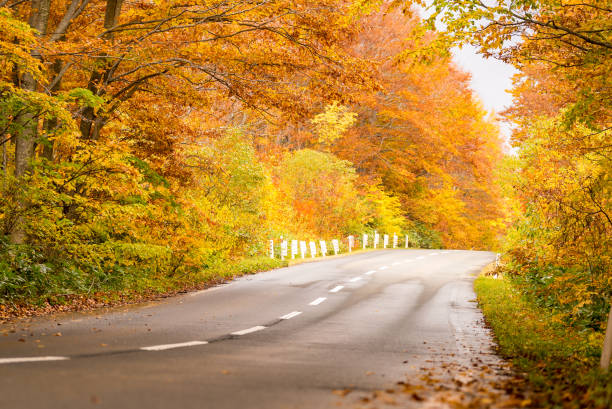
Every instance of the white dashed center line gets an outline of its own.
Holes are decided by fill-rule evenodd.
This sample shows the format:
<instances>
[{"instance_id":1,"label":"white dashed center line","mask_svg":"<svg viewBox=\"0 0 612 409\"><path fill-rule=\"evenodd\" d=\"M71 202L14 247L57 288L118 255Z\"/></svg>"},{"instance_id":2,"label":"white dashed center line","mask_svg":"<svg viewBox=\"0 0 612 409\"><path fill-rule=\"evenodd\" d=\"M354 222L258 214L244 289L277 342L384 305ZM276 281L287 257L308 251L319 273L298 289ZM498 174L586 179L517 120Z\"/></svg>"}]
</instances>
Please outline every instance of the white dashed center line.
<instances>
[{"instance_id":1,"label":"white dashed center line","mask_svg":"<svg viewBox=\"0 0 612 409\"><path fill-rule=\"evenodd\" d=\"M190 341L188 342L169 344L158 345L139 348L142 350L149 351L159 351L177 348L193 346L202 345L209 343L205 341Z\"/></svg>"},{"instance_id":2,"label":"white dashed center line","mask_svg":"<svg viewBox=\"0 0 612 409\"><path fill-rule=\"evenodd\" d=\"M303 313L299 311L294 311L290 313L280 317L280 319L287 320L297 316Z\"/></svg>"},{"instance_id":3,"label":"white dashed center line","mask_svg":"<svg viewBox=\"0 0 612 409\"><path fill-rule=\"evenodd\" d=\"M430 256L438 255L440 253L435 252L433 253L427 254Z\"/></svg>"},{"instance_id":4,"label":"white dashed center line","mask_svg":"<svg viewBox=\"0 0 612 409\"><path fill-rule=\"evenodd\" d=\"M4 358L0 358L0 364L20 363L35 362L46 361L50 361L69 360L69 357L57 356L44 356L40 357L26 357Z\"/></svg>"},{"instance_id":5,"label":"white dashed center line","mask_svg":"<svg viewBox=\"0 0 612 409\"><path fill-rule=\"evenodd\" d=\"M375 270L371 270L367 272L366 271L365 275L371 275L377 272Z\"/></svg>"},{"instance_id":6,"label":"white dashed center line","mask_svg":"<svg viewBox=\"0 0 612 409\"><path fill-rule=\"evenodd\" d=\"M345 287L341 285L339 285L335 287L328 292L332 293L336 293L343 289Z\"/></svg>"},{"instance_id":7,"label":"white dashed center line","mask_svg":"<svg viewBox=\"0 0 612 409\"><path fill-rule=\"evenodd\" d=\"M239 336L244 335L262 330L266 328L265 326L257 326L234 332L231 333L231 335L237 335Z\"/></svg>"},{"instance_id":8,"label":"white dashed center line","mask_svg":"<svg viewBox=\"0 0 612 409\"><path fill-rule=\"evenodd\" d=\"M412 259L406 259L405 261L406 263L415 261Z\"/></svg>"},{"instance_id":9,"label":"white dashed center line","mask_svg":"<svg viewBox=\"0 0 612 409\"><path fill-rule=\"evenodd\" d=\"M348 281L351 282L356 282L362 280L362 277L355 277L353 278L352 278Z\"/></svg>"},{"instance_id":10,"label":"white dashed center line","mask_svg":"<svg viewBox=\"0 0 612 409\"><path fill-rule=\"evenodd\" d=\"M392 266L395 266L401 264L399 262L396 262L392 263Z\"/></svg>"},{"instance_id":11,"label":"white dashed center line","mask_svg":"<svg viewBox=\"0 0 612 409\"><path fill-rule=\"evenodd\" d=\"M383 270L389 269L388 268L388 266L383 266L378 269L382 271Z\"/></svg>"},{"instance_id":12,"label":"white dashed center line","mask_svg":"<svg viewBox=\"0 0 612 409\"><path fill-rule=\"evenodd\" d=\"M423 259L426 257L424 256L420 256L416 258L418 260Z\"/></svg>"},{"instance_id":13,"label":"white dashed center line","mask_svg":"<svg viewBox=\"0 0 612 409\"><path fill-rule=\"evenodd\" d=\"M320 297L309 303L309 305L314 306L318 305L325 301L326 299L326 297Z\"/></svg>"}]
</instances>

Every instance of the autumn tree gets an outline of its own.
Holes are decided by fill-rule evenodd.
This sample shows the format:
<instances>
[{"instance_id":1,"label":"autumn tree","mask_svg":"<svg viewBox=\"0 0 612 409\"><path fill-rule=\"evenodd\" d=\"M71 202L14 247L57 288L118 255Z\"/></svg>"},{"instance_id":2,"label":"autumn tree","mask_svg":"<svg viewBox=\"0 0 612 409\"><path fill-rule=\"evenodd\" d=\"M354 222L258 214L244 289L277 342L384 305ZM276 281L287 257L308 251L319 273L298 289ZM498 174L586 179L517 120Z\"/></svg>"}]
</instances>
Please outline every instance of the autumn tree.
<instances>
[{"instance_id":1,"label":"autumn tree","mask_svg":"<svg viewBox=\"0 0 612 409\"><path fill-rule=\"evenodd\" d=\"M10 4L16 16L27 22L38 38L36 45L28 49L31 57L39 61L40 72L37 78L27 70L17 69L14 84L22 89L52 96L74 89L83 90L81 100L71 108L83 145L103 147L103 135L122 133L143 153L142 157L149 161L148 148L167 158L176 158L173 150L181 138L167 129L182 130L182 137L197 137L199 128L187 119L196 115L209 115L217 99L224 98L235 101L245 110L254 110L266 115L267 110L281 111L289 117L302 115L303 111L297 103L305 91L322 97L337 94L337 83L363 81L356 71L357 62L334 46L349 33L351 3L326 0L301 4L281 1L199 1L188 3L164 2L160 3L76 0L70 1L35 0ZM58 125L52 118L45 120L35 114L24 112L13 121L24 124L15 138L14 174L20 179L34 158L57 159L54 135ZM159 172L170 168L176 177L187 176L180 166L158 157L150 162ZM17 222L12 231L13 242L20 243L25 239L25 228ZM144 133L142 119L149 123L167 119L169 127L150 127ZM99 162L104 156L96 156L91 160Z\"/></svg>"},{"instance_id":2,"label":"autumn tree","mask_svg":"<svg viewBox=\"0 0 612 409\"><path fill-rule=\"evenodd\" d=\"M355 226L363 225L364 213L355 184L356 174L350 163L339 159L328 153L305 149L288 154L277 171L277 176L279 183L287 198L296 210L299 224L305 225L306 229L321 237L329 237L333 234L343 234L350 233Z\"/></svg>"},{"instance_id":3,"label":"autumn tree","mask_svg":"<svg viewBox=\"0 0 612 409\"><path fill-rule=\"evenodd\" d=\"M467 43L474 45L486 56L496 57L514 65L519 71L514 82L514 104L504 115L516 125L512 140L519 159L509 159L507 190L515 198L519 211L515 227L510 233L508 242L509 272L526 281L524 289L551 308L567 323L598 328L604 325L612 296L610 288L610 211L609 206L610 186L610 73L612 50L612 6L609 0L568 1L544 0L509 2L450 1L437 0L428 4L432 13L414 34L417 39L423 31L432 28L440 21L445 25L444 32L436 36L436 41L419 48L416 56L429 57L431 49L448 50L449 46ZM408 49L401 57L408 58L413 52ZM612 321L608 320L608 334L612 328ZM417 4L410 1L405 5Z\"/></svg>"},{"instance_id":4,"label":"autumn tree","mask_svg":"<svg viewBox=\"0 0 612 409\"><path fill-rule=\"evenodd\" d=\"M357 124L333 144L331 150L337 155L354 163L360 174L373 180L380 178L385 189L400 197L405 215L417 226L426 226L441 233L446 246L491 248L503 229L503 208L499 189L495 186L493 168L501 156L501 142L497 128L469 89L469 76L458 69L448 58L437 58L429 64L420 64L413 61L398 63L397 56L415 44L406 39L418 23L417 19L408 20L397 10L391 10L386 13L378 13L362 20L363 32L351 42L351 49L363 58L372 61L377 70L383 90L379 93L362 94L358 104L353 108L358 114Z\"/></svg>"}]
</instances>

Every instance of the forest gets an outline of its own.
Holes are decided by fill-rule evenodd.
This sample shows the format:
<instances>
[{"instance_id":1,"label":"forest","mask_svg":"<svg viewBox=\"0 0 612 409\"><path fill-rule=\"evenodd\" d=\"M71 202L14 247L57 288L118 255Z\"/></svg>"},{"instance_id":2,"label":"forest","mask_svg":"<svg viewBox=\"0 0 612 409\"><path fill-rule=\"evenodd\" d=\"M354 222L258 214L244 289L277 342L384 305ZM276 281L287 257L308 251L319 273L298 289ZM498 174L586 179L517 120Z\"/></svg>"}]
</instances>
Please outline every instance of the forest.
<instances>
[{"instance_id":1,"label":"forest","mask_svg":"<svg viewBox=\"0 0 612 409\"><path fill-rule=\"evenodd\" d=\"M610 0L529 0L498 2L435 0L426 5L420 1L326 0L129 0L0 0L0 143L2 147L0 211L0 302L3 313L74 303L120 300L196 287L237 274L275 266L265 254L270 238L325 240L376 231L410 237L416 247L495 250L503 254L504 269L536 303L553 310L558 321L603 331L612 296L611 253L611 185L610 92L612 36ZM517 70L512 91L514 104L499 116L487 111L470 86L470 76L452 61L452 47L474 44L482 55L512 64ZM511 140L503 140L498 121L514 124Z\"/></svg>"},{"instance_id":2,"label":"forest","mask_svg":"<svg viewBox=\"0 0 612 409\"><path fill-rule=\"evenodd\" d=\"M326 0L300 3L280 1L111 2L107 1L5 3L2 12L2 135L3 163L1 211L2 235L0 298L4 301L62 302L74 295L180 285L201 280L204 273L228 262L264 255L268 240L282 236L323 239L375 231L411 235L416 246L489 249L495 246L503 230L506 205L493 177L495 165L502 157L502 144L496 124L469 88L469 77L442 54L425 63L397 56L414 46L409 34L420 24L417 16L408 16L395 6Z\"/></svg>"}]
</instances>

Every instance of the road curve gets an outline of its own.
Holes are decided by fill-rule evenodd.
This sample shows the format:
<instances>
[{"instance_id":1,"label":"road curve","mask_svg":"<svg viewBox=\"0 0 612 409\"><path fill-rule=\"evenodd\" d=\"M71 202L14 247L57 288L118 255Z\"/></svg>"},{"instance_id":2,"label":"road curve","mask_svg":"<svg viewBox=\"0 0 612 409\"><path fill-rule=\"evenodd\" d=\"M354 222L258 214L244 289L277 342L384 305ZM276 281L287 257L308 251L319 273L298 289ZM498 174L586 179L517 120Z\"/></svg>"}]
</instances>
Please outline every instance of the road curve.
<instances>
[{"instance_id":1,"label":"road curve","mask_svg":"<svg viewBox=\"0 0 612 409\"><path fill-rule=\"evenodd\" d=\"M244 277L225 285L156 302L116 309L105 313L65 314L52 318L24 321L0 327L0 408L215 408L335 408L338 398L332 391L347 389L362 391L385 389L418 372L417 367L443 351L469 355L479 334L478 321L480 314L475 306L472 284L476 272L496 258L491 252L433 250L381 250L305 264Z\"/></svg>"}]
</instances>

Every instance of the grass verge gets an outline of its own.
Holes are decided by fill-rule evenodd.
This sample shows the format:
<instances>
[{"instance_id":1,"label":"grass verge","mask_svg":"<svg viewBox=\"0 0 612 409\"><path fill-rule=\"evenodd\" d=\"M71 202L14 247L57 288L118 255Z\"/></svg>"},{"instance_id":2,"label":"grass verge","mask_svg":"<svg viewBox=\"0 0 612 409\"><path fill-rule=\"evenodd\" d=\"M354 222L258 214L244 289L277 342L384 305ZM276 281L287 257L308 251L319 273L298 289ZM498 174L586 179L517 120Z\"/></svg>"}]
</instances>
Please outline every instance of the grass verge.
<instances>
[{"instance_id":1,"label":"grass verge","mask_svg":"<svg viewBox=\"0 0 612 409\"><path fill-rule=\"evenodd\" d=\"M64 290L53 284L58 280L52 271L37 271L36 280L30 280L38 283L38 287L45 286L44 292L38 288L30 292L22 292L20 296L0 303L0 323L15 318L44 315L60 312L92 310L98 308L130 304L153 300L191 291L204 289L227 281L239 276L261 272L287 266L288 262L263 256L259 256L231 261L220 262L194 273L181 275L149 274L144 273L131 275L129 280L124 280L118 285L114 283L101 283L95 291L88 292L76 286L67 287L64 280ZM0 274L0 288L6 282Z\"/></svg>"},{"instance_id":2,"label":"grass verge","mask_svg":"<svg viewBox=\"0 0 612 409\"><path fill-rule=\"evenodd\" d=\"M612 408L612 371L604 374L598 367L603 339L603 334L590 329L578 329L553 320L553 314L528 302L507 277L497 278L482 276L475 281L475 289L480 307L497 340L500 354L511 361L516 369L526 374L534 390L533 407L544 408L587 408L607 409Z\"/></svg>"}]
</instances>

